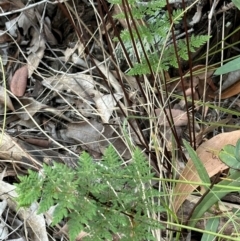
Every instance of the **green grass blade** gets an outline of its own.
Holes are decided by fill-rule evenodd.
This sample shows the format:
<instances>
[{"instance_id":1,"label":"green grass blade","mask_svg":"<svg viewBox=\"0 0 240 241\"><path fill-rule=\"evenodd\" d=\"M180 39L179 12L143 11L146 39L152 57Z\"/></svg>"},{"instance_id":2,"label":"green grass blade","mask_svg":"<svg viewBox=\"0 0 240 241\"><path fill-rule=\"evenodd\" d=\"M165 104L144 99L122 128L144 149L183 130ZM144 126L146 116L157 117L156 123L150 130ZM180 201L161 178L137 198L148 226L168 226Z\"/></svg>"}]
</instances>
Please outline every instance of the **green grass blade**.
<instances>
[{"instance_id":1,"label":"green grass blade","mask_svg":"<svg viewBox=\"0 0 240 241\"><path fill-rule=\"evenodd\" d=\"M206 230L209 231L213 232L217 232L218 226L219 226L220 218L218 217L214 217L216 218L210 219L208 220L206 226ZM201 241L212 241L216 240L216 236L212 234L206 233L204 233L201 239Z\"/></svg>"},{"instance_id":2,"label":"green grass blade","mask_svg":"<svg viewBox=\"0 0 240 241\"><path fill-rule=\"evenodd\" d=\"M219 185L222 187L214 186L210 191L199 204L198 204L193 213L190 221L189 222L189 226L194 227L199 219L203 217L204 213L210 208L218 201L229 193L234 191L234 187L239 187L240 181L240 172L238 171L233 171L231 175L227 179L220 182L219 181ZM227 187L231 187L230 189ZM223 187L226 186L227 188Z\"/></svg>"},{"instance_id":3,"label":"green grass blade","mask_svg":"<svg viewBox=\"0 0 240 241\"><path fill-rule=\"evenodd\" d=\"M240 69L240 58L237 58L225 64L217 69L214 73L214 75L220 75L225 74L230 72L235 71Z\"/></svg>"},{"instance_id":4,"label":"green grass blade","mask_svg":"<svg viewBox=\"0 0 240 241\"><path fill-rule=\"evenodd\" d=\"M236 7L240 10L240 0L232 0L232 1Z\"/></svg>"},{"instance_id":5,"label":"green grass blade","mask_svg":"<svg viewBox=\"0 0 240 241\"><path fill-rule=\"evenodd\" d=\"M190 157L193 162L196 169L200 178L203 183L210 184L210 179L208 174L202 162L193 149L184 139L183 142L187 150Z\"/></svg>"}]
</instances>

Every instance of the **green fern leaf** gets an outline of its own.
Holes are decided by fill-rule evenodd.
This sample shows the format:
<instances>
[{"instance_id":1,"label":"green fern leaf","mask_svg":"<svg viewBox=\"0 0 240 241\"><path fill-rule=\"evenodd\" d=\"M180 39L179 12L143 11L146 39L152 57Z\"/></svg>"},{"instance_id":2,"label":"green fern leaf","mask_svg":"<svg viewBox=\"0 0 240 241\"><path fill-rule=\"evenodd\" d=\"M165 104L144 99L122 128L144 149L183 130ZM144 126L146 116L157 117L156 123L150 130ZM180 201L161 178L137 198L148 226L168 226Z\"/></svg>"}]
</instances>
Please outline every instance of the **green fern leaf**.
<instances>
[{"instance_id":1,"label":"green fern leaf","mask_svg":"<svg viewBox=\"0 0 240 241\"><path fill-rule=\"evenodd\" d=\"M19 184L15 184L17 193L19 194L17 198L17 203L18 201L19 206L30 206L31 204L39 199L41 195L43 180L39 177L38 173L28 170L29 176L18 176L20 182Z\"/></svg>"},{"instance_id":2,"label":"green fern leaf","mask_svg":"<svg viewBox=\"0 0 240 241\"><path fill-rule=\"evenodd\" d=\"M165 209L155 208L152 203L153 198L159 197L159 192L152 191L150 182L153 176L147 161L140 149L136 149L133 153L132 161L127 165L122 166L122 161L112 145L105 150L101 163L95 163L89 154L85 152L80 156L77 169L73 169L61 164L54 163L52 167L45 165L43 167L43 175L30 171L28 177L20 177L21 183L17 185L17 191L19 194L19 205L31 204L31 201L35 201L40 198L39 208L38 213L44 212L54 205L56 206L53 215L53 220L52 225L55 225L61 221L66 219L68 224L70 240L74 240L80 231L85 231L91 235L85 238L92 241L112 239L112 235L117 233L126 240L141 240L145 238L149 240L153 240L153 236L150 230L163 228L148 217L146 210L153 212L159 212ZM32 198L29 194L33 194Z\"/></svg>"},{"instance_id":3,"label":"green fern leaf","mask_svg":"<svg viewBox=\"0 0 240 241\"><path fill-rule=\"evenodd\" d=\"M70 241L74 241L80 232L84 230L84 227L80 220L81 220L76 212L73 211L73 212L69 214L69 220L67 224L68 224L69 235Z\"/></svg>"},{"instance_id":4,"label":"green fern leaf","mask_svg":"<svg viewBox=\"0 0 240 241\"><path fill-rule=\"evenodd\" d=\"M68 212L67 208L62 205L58 204L55 208L53 215L52 226L53 224L53 226L57 224L61 221L66 217L68 217Z\"/></svg>"}]
</instances>

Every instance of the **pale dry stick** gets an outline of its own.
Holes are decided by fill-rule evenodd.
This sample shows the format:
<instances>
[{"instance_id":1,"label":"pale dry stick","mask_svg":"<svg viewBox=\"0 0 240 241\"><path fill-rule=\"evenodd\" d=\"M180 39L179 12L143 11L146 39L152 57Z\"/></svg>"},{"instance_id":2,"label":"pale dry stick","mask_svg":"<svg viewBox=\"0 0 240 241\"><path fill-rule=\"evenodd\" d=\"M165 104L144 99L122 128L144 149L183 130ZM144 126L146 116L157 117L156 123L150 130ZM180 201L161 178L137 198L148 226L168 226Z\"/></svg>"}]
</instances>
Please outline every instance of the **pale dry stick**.
<instances>
[{"instance_id":1,"label":"pale dry stick","mask_svg":"<svg viewBox=\"0 0 240 241\"><path fill-rule=\"evenodd\" d=\"M6 121L7 105L7 95L6 88L7 90L6 82L5 73L3 64L1 54L0 57L0 66L2 73L3 84L4 90L4 114L3 119L2 132L0 140L0 143L2 143L3 137L4 129L6 125Z\"/></svg>"},{"instance_id":2,"label":"pale dry stick","mask_svg":"<svg viewBox=\"0 0 240 241\"><path fill-rule=\"evenodd\" d=\"M47 4L44 4L44 6L41 18L39 21L40 26L39 33L40 33L39 36L39 42L40 40L40 36L43 31L44 21L45 16L46 12L46 8Z\"/></svg>"},{"instance_id":3,"label":"pale dry stick","mask_svg":"<svg viewBox=\"0 0 240 241\"><path fill-rule=\"evenodd\" d=\"M163 163L165 158L163 150L165 149L167 142L165 138L162 144L159 143L159 139L156 135L156 133L158 133L159 124L160 120L159 118L156 119L150 118L151 121L149 121L150 127L150 133L151 139L153 143L154 149L156 151L157 161L158 167L160 171L159 173L160 177L163 177L164 170L163 169L163 165L160 164ZM145 91L148 102L148 103L152 103L156 102L160 107L161 105L159 99L156 97L155 92L153 88L148 81L146 76L144 76L144 81ZM163 240L162 233L161 231L157 230L152 230L154 236L158 241ZM148 104L146 108L145 106L145 110L149 113L153 113L154 111L154 106ZM157 219L160 223L160 220L161 216L159 212L157 216L157 214L152 213L150 214L153 219ZM167 136L166 135L166 127L164 124L163 137ZM162 182L159 182L159 186L158 188L160 193L162 186ZM161 206L161 201L162 200L158 199L158 205ZM149 149L151 149L151 147L152 143L150 141L149 143ZM160 90L163 95L163 88L160 88ZM168 101L167 99L164 104L165 106ZM154 129L153 127L153 121L155 121ZM155 98L155 101L153 102L152 98ZM170 98L171 94L167 97ZM164 106L161 108L165 108Z\"/></svg>"},{"instance_id":4,"label":"pale dry stick","mask_svg":"<svg viewBox=\"0 0 240 241\"><path fill-rule=\"evenodd\" d=\"M223 66L224 54L224 46L225 30L225 12L223 12L223 16L222 29L222 35L221 50L221 66ZM219 94L219 98L218 105L220 109L221 99L222 89L222 85L223 75L220 75L220 79ZM218 117L218 119L220 119L219 112L217 109ZM224 3L224 8L225 6L225 1Z\"/></svg>"},{"instance_id":5,"label":"pale dry stick","mask_svg":"<svg viewBox=\"0 0 240 241\"><path fill-rule=\"evenodd\" d=\"M99 30L99 40L100 38L103 42L101 27L102 25L103 27L105 23L103 22L102 21L100 14L99 14L97 9L95 7L94 3L90 0L91 3L94 10L95 16L97 23L98 27L97 27L96 31ZM102 42L101 45L99 45L101 48L103 55L105 61L106 67L108 63L108 67L110 63L110 62L107 62L107 59L111 60L111 63L114 62L115 68L118 68L116 69L120 70L119 61L114 61L111 56L111 55L109 56L109 55L105 50L104 45ZM111 44L111 49L114 50L113 42L111 40L110 42L111 38L112 37L108 37L109 41L110 46ZM107 32L104 34L108 35L108 32ZM105 20L107 16L105 16L104 19ZM116 56L115 52L114 55ZM108 55L109 57L107 57ZM125 104L127 104L126 102Z\"/></svg>"},{"instance_id":6,"label":"pale dry stick","mask_svg":"<svg viewBox=\"0 0 240 241\"><path fill-rule=\"evenodd\" d=\"M6 160L1 160L2 163L9 163L14 165L15 164L22 164L22 162L21 161L9 160L4 159ZM36 169L36 167L26 162L24 162L24 165L29 167L29 169L32 168L32 169ZM20 155L21 155L20 151L19 154Z\"/></svg>"},{"instance_id":7,"label":"pale dry stick","mask_svg":"<svg viewBox=\"0 0 240 241\"><path fill-rule=\"evenodd\" d=\"M150 118L149 125L150 123L150 133L151 139L153 142L155 152L156 151L158 167L160 171L159 175L160 175L161 178L164 172L161 163L163 163L164 159L163 151L166 145L166 141L162 144L159 143L159 138L157 138L155 133L158 133L159 124L159 118L157 118L156 122L153 129L153 124L154 118ZM160 107L161 105L159 100L156 96L155 92L153 88L150 84L146 76L144 76L144 82L145 92L147 100L147 103L152 103L156 102ZM163 239L162 234L163 233L158 230L152 230L152 232L155 238L159 241ZM151 105L153 104L151 104L146 107L143 106L147 113L153 113L154 111L154 106ZM150 212L148 214L151 218L160 220L160 215L158 212L158 215L154 213ZM163 183L159 182L159 191L161 191L161 188L162 184ZM158 199L158 205L161 206L161 201L162 200ZM149 148L150 150L152 144L150 140L149 144ZM155 101L151 100L155 97ZM159 90L163 91L162 88ZM165 134L162 135L165 136Z\"/></svg>"},{"instance_id":8,"label":"pale dry stick","mask_svg":"<svg viewBox=\"0 0 240 241\"><path fill-rule=\"evenodd\" d=\"M62 0L51 2L53 1L46 0L45 0L35 3L29 5L19 9L10 11L9 12L1 13L0 12L0 17L6 16L16 13L21 13L21 12L35 7L44 3L48 3L54 5L58 4L59 3L66 2L69 0ZM9 0L9 1L14 3L16 1L14 0Z\"/></svg>"},{"instance_id":9,"label":"pale dry stick","mask_svg":"<svg viewBox=\"0 0 240 241\"><path fill-rule=\"evenodd\" d=\"M151 136L151 139L153 139L154 149L156 153L157 162L160 170L161 170L159 173L159 177L160 179L164 179L163 173L165 172L160 169L163 169L162 165L160 164L164 162L164 158L166 158L163 151L166 147L166 141L163 142L163 144L159 143L159 137L158 139L156 135L155 136ZM155 233L155 238L156 236L157 240L158 241L164 240L161 230L157 230L153 233ZM160 211L157 213L152 214L153 218L153 219L157 219L159 223L161 220L161 215ZM164 185L162 181L159 181L158 184L158 189L159 193L161 192L164 187L162 186ZM163 206L162 203L163 201L159 198L158 197L157 203L158 207ZM158 126L156 124L155 129L155 133L157 133L158 129L157 131ZM152 200L154 205L155 203L156 205L156 200Z\"/></svg>"},{"instance_id":10,"label":"pale dry stick","mask_svg":"<svg viewBox=\"0 0 240 241\"><path fill-rule=\"evenodd\" d=\"M203 121L205 114L205 109L206 109L204 104L205 102L206 96L207 78L208 72L207 67L208 65L209 55L210 39L208 39L207 44L206 56L205 69L204 87L203 94L203 107L201 120L203 123ZM208 15L208 36L210 36L211 30L211 22L214 11L219 1L220 0L214 0L214 1L209 14Z\"/></svg>"}]
</instances>

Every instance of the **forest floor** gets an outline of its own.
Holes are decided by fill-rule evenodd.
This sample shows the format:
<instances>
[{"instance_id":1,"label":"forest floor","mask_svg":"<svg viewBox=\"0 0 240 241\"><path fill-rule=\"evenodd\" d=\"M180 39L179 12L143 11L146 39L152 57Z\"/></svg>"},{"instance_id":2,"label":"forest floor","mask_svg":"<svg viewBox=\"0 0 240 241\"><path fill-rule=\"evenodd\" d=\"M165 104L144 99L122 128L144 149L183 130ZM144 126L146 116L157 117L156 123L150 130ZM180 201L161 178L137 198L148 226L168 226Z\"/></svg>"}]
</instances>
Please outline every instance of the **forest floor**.
<instances>
[{"instance_id":1,"label":"forest floor","mask_svg":"<svg viewBox=\"0 0 240 241\"><path fill-rule=\"evenodd\" d=\"M131 64L119 46L121 42L112 40L123 30L127 28L126 22L117 20L113 16L122 10L104 0L92 2L87 0L53 1L1 0L0 5L1 9L0 30L1 71L0 102L1 125L0 168L2 183L0 191L3 202L10 197L5 195L13 188L12 184L18 182L18 175L26 175L28 169L39 171L44 164L52 165L53 161L65 164L70 167L76 167L79 155L86 150L96 162L100 160L107 146L111 143L125 162L132 158L131 148L123 130L126 130L133 145L141 148L158 176L178 179L181 172L184 180L199 181L196 173L192 176L187 173L185 154L182 139L189 141L195 148L210 177L215 177L229 168L213 155L227 144L235 145L240 136L239 130L240 122L240 103L239 98L240 90L240 70L224 75L222 86L219 76L214 76L214 72L221 64L222 59L228 60L239 55L240 25L240 11L230 3L223 8L224 2L220 0L214 9L211 1L203 1L190 7L193 1L187 1L185 8L189 7L185 19L173 27L177 38L184 38L188 35L211 35L208 47L206 43L192 53L189 60L181 60L179 68L171 68L163 73L167 85L161 89L151 74L140 76L131 76L127 74ZM2 227L0 224L0 240L27 240L23 217L16 216L16 211L8 202L1 212ZM55 240L60 240L67 232L59 226L55 229L47 228L47 232ZM173 207L177 210L196 187L187 190L187 194L174 201ZM182 8L182 1L169 1L172 9ZM177 160L176 171L179 175L173 176L172 159ZM237 205L240 203L238 193L229 199ZM178 185L174 191L180 193L184 190L184 186ZM33 231L29 231L28 237L33 238ZM192 97L186 106L186 97ZM232 230L224 233L231 236ZM170 123L166 116L173 118ZM214 10L210 20L210 10ZM202 222L198 227L204 229ZM162 91L168 93L161 96ZM157 121L153 122L154 116Z\"/></svg>"}]
</instances>

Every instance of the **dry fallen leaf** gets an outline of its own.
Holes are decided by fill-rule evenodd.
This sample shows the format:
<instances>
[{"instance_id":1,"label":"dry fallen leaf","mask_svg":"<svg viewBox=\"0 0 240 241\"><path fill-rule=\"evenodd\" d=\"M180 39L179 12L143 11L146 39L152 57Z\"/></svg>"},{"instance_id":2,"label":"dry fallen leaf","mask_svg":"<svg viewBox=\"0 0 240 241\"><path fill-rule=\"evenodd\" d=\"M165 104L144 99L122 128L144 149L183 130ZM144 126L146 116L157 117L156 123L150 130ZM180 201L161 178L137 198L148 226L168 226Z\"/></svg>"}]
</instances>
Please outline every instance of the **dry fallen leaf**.
<instances>
[{"instance_id":1,"label":"dry fallen leaf","mask_svg":"<svg viewBox=\"0 0 240 241\"><path fill-rule=\"evenodd\" d=\"M0 44L4 44L5 43L6 44L8 42L12 42L13 41L11 37L8 35L10 34L8 34L4 31L0 30Z\"/></svg>"},{"instance_id":2,"label":"dry fallen leaf","mask_svg":"<svg viewBox=\"0 0 240 241\"><path fill-rule=\"evenodd\" d=\"M2 63L4 66L7 65L9 56L8 52L9 46L7 43L0 43L1 55Z\"/></svg>"},{"instance_id":3,"label":"dry fallen leaf","mask_svg":"<svg viewBox=\"0 0 240 241\"><path fill-rule=\"evenodd\" d=\"M0 159L7 160L12 160L12 162L17 161L20 163L27 163L33 166L40 167L41 165L37 160L33 158L30 154L17 143L14 138L13 138L9 135L3 132L2 133L2 129L0 129L1 134L0 135Z\"/></svg>"},{"instance_id":4,"label":"dry fallen leaf","mask_svg":"<svg viewBox=\"0 0 240 241\"><path fill-rule=\"evenodd\" d=\"M13 111L15 111L14 107L13 106L12 102L8 94L5 89L1 86L0 87L0 113L2 114L4 113L4 109L5 103L8 108L9 109Z\"/></svg>"},{"instance_id":5,"label":"dry fallen leaf","mask_svg":"<svg viewBox=\"0 0 240 241\"><path fill-rule=\"evenodd\" d=\"M57 39L56 39L51 30L52 29L51 24L51 20L47 17L45 17L44 22L44 33L46 37L47 42L52 45L57 45L58 43ZM43 16L40 16L40 20L41 18Z\"/></svg>"},{"instance_id":6,"label":"dry fallen leaf","mask_svg":"<svg viewBox=\"0 0 240 241\"><path fill-rule=\"evenodd\" d=\"M104 123L108 123L114 109L117 103L116 102L117 101L118 101L124 96L121 94L115 94L114 93L115 100L111 94L103 95L99 93L94 99L98 112L103 122Z\"/></svg>"},{"instance_id":7,"label":"dry fallen leaf","mask_svg":"<svg viewBox=\"0 0 240 241\"><path fill-rule=\"evenodd\" d=\"M16 202L17 194L15 190L15 186L3 181L0 181L0 199L2 200L6 200L8 205L8 208L12 211L16 212L21 220L23 220L27 227L31 229L32 236L32 240L39 241L49 241L47 232L46 227L45 219L43 214L37 214L38 206L36 202L32 204L29 208L19 208ZM22 240L26 240L24 239L19 239Z\"/></svg>"},{"instance_id":8,"label":"dry fallen leaf","mask_svg":"<svg viewBox=\"0 0 240 241\"><path fill-rule=\"evenodd\" d=\"M220 99L226 99L239 94L240 92L240 81L239 81L235 83L228 88L223 91L220 97L222 98ZM218 93L216 96L210 95L210 97L215 98L213 97L217 97L218 99L219 95Z\"/></svg>"},{"instance_id":9,"label":"dry fallen leaf","mask_svg":"<svg viewBox=\"0 0 240 241\"><path fill-rule=\"evenodd\" d=\"M92 76L84 74L78 73L74 74L67 74L54 76L47 78L45 78L42 82L43 85L48 88L54 91L65 91L69 93L70 92L82 97L83 98L87 98L95 96L98 92L99 91L95 90L96 85L101 86L99 87L104 88L102 85L95 82Z\"/></svg>"},{"instance_id":10,"label":"dry fallen leaf","mask_svg":"<svg viewBox=\"0 0 240 241\"><path fill-rule=\"evenodd\" d=\"M60 130L59 133L60 137L66 141L72 141L85 147L87 147L88 151L94 151L94 153L103 153L106 147L111 143L116 149L120 155L127 159L131 158L131 155L127 147L119 135L119 130L115 131L115 129L110 127L112 125L107 125L105 126L101 123L100 123L93 119L88 120L88 122L84 121L79 123L72 123L68 124L67 129ZM114 125L115 121L111 119L109 123Z\"/></svg>"},{"instance_id":11,"label":"dry fallen leaf","mask_svg":"<svg viewBox=\"0 0 240 241\"><path fill-rule=\"evenodd\" d=\"M197 65L193 67L192 66L191 72L192 70L192 77L193 87L195 88L199 83L202 84L204 83L205 77L205 65ZM207 83L211 88L211 89L215 91L217 89L212 80L211 77L215 69L211 67L208 67L207 70L207 80L206 78ZM179 79L178 79L173 82L169 82L168 85L168 89L172 91L174 89L181 91L183 91L182 88L182 86ZM190 71L189 69L184 75L183 78L183 83L185 90L192 87L191 86Z\"/></svg>"},{"instance_id":12,"label":"dry fallen leaf","mask_svg":"<svg viewBox=\"0 0 240 241\"><path fill-rule=\"evenodd\" d=\"M76 108L84 117L88 117L95 118L96 116L96 114L93 114L96 112L94 108L93 109L94 102L92 101L90 101L86 99L84 100L80 99L76 99L74 102L76 106Z\"/></svg>"},{"instance_id":13,"label":"dry fallen leaf","mask_svg":"<svg viewBox=\"0 0 240 241\"><path fill-rule=\"evenodd\" d=\"M227 77L223 83L222 87L222 91L228 88L237 82L239 82L240 78L240 70L235 70L237 71L233 71L227 74Z\"/></svg>"},{"instance_id":14,"label":"dry fallen leaf","mask_svg":"<svg viewBox=\"0 0 240 241\"><path fill-rule=\"evenodd\" d=\"M187 113L181 110L177 109L171 109L171 113L173 118L173 124L176 126L183 126L187 125L188 121L188 118ZM156 109L156 114L159 120L159 125L169 126L169 124L166 117L164 111L160 109ZM166 109L166 112L169 117L170 117L170 113L169 109Z\"/></svg>"},{"instance_id":15,"label":"dry fallen leaf","mask_svg":"<svg viewBox=\"0 0 240 241\"><path fill-rule=\"evenodd\" d=\"M109 84L110 85L115 89L116 93L123 94L123 91L121 85L120 86L119 82L109 70L109 68L104 64L99 62L98 60L94 59L93 60L93 61L98 68L107 79L107 80Z\"/></svg>"},{"instance_id":16,"label":"dry fallen leaf","mask_svg":"<svg viewBox=\"0 0 240 241\"><path fill-rule=\"evenodd\" d=\"M197 4L197 11L196 11L194 16L193 16L192 20L189 24L189 25L193 25L199 22L202 16L202 8L204 7L199 4Z\"/></svg>"},{"instance_id":17,"label":"dry fallen leaf","mask_svg":"<svg viewBox=\"0 0 240 241\"><path fill-rule=\"evenodd\" d=\"M120 120L116 118L117 119L112 119L108 122L110 122L110 125L106 125L104 129L103 136L102 135L99 141L102 154L103 154L105 150L109 145L111 143L116 149L119 155L125 159L131 159L132 156L127 146L122 139L121 135L118 134L121 133L121 130L114 128L114 124L118 123Z\"/></svg>"},{"instance_id":18,"label":"dry fallen leaf","mask_svg":"<svg viewBox=\"0 0 240 241\"><path fill-rule=\"evenodd\" d=\"M240 130L231 132L223 133L215 136L198 147L197 151L196 151L200 159L204 165L210 178L219 173L229 168L217 157L218 152L226 145L229 144L235 145L240 137ZM177 183L173 191L174 194L173 207L174 212L177 212L179 208L185 200L197 187L197 185L194 185L182 183ZM180 176L180 180L192 182L201 182L193 162L190 159Z\"/></svg>"},{"instance_id":19,"label":"dry fallen leaf","mask_svg":"<svg viewBox=\"0 0 240 241\"><path fill-rule=\"evenodd\" d=\"M91 119L93 120L89 120L89 122L84 121L79 123L69 123L67 127L67 130L62 130L60 135L64 138L63 134L64 136L65 134L65 138L76 141L77 143L81 143L88 148L96 152L100 152L99 146L100 146L99 140L101 136L102 131L104 130L104 126L100 123L95 120Z\"/></svg>"},{"instance_id":20,"label":"dry fallen leaf","mask_svg":"<svg viewBox=\"0 0 240 241\"><path fill-rule=\"evenodd\" d=\"M23 97L25 98L21 98L20 102L21 102L21 106L20 103L16 103L15 104L16 113L19 118L23 120L27 120L31 119L30 116L34 116L39 110L44 108L47 107L47 106L36 100L32 98L28 97Z\"/></svg>"},{"instance_id":21,"label":"dry fallen leaf","mask_svg":"<svg viewBox=\"0 0 240 241\"><path fill-rule=\"evenodd\" d=\"M29 28L37 23L36 20L35 13L33 8L31 8L26 11L23 11L22 14L21 13L19 17L17 17L18 26L23 29L23 34L26 35L27 35ZM31 15L31 19L29 18Z\"/></svg>"},{"instance_id":22,"label":"dry fallen leaf","mask_svg":"<svg viewBox=\"0 0 240 241\"><path fill-rule=\"evenodd\" d=\"M42 35L39 35L39 33L36 29L32 28L31 31L32 39L30 45L31 46L28 50L28 53L29 55L27 59L28 65L28 77L30 77L37 68L40 62L43 57L46 46L45 45L45 40Z\"/></svg>"},{"instance_id":23,"label":"dry fallen leaf","mask_svg":"<svg viewBox=\"0 0 240 241\"><path fill-rule=\"evenodd\" d=\"M10 82L10 89L13 94L18 97L20 97L24 95L26 89L28 76L28 70L27 65L24 65L15 72L13 76L11 81Z\"/></svg>"},{"instance_id":24,"label":"dry fallen leaf","mask_svg":"<svg viewBox=\"0 0 240 241\"><path fill-rule=\"evenodd\" d=\"M226 76L225 74L226 78L222 85L221 90L222 92L220 98L222 99L226 99L239 94L240 92L240 70L236 70L238 71L233 71L229 73ZM209 97L214 98L219 98L219 91L209 95Z\"/></svg>"},{"instance_id":25,"label":"dry fallen leaf","mask_svg":"<svg viewBox=\"0 0 240 241\"><path fill-rule=\"evenodd\" d=\"M58 229L60 230L55 234L58 235L61 237L63 233L64 235L65 233L65 235L69 233L69 231L68 224L65 224L62 228ZM76 238L75 237L75 241L81 241L85 240L83 238L89 235L89 234L83 231L80 231Z\"/></svg>"}]
</instances>

